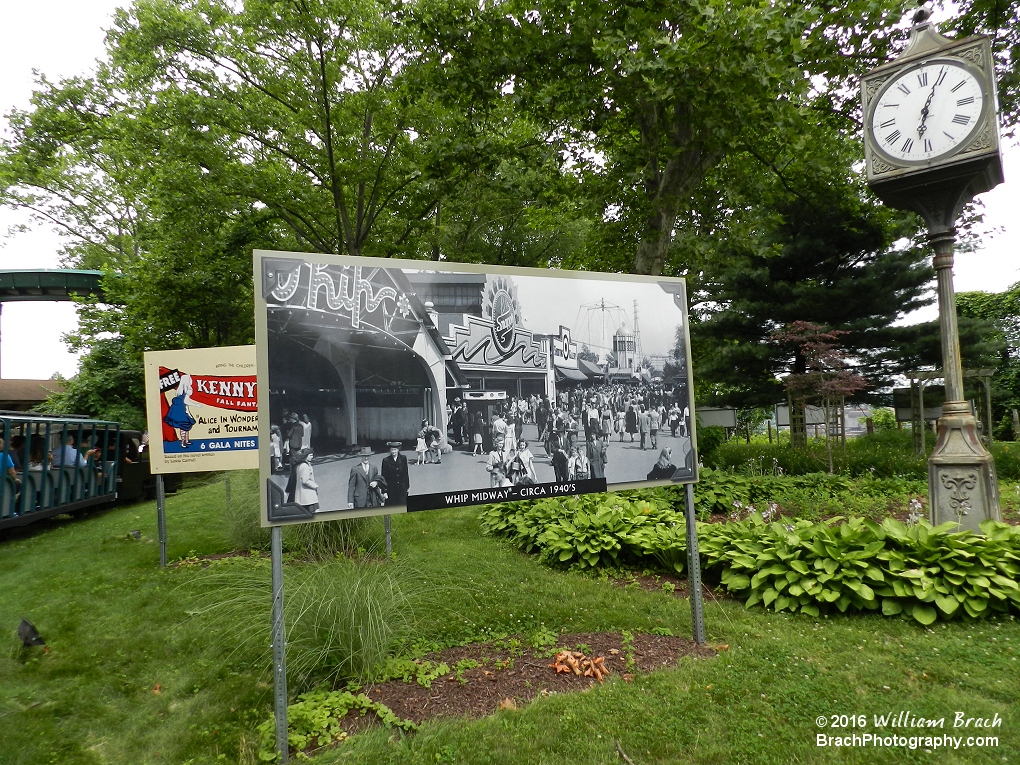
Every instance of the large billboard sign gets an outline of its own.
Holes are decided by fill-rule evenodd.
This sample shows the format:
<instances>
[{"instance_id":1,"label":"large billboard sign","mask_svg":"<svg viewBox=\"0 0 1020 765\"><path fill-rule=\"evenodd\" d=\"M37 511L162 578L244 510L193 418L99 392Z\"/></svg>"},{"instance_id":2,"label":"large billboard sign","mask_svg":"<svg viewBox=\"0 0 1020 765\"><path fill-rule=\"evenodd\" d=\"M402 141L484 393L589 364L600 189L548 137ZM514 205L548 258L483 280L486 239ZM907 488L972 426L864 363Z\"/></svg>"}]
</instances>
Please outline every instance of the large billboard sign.
<instances>
[{"instance_id":1,"label":"large billboard sign","mask_svg":"<svg viewBox=\"0 0 1020 765\"><path fill-rule=\"evenodd\" d=\"M258 468L258 397L254 345L212 348L146 352L144 356L146 402L151 468L153 473L174 473Z\"/></svg>"},{"instance_id":2,"label":"large billboard sign","mask_svg":"<svg viewBox=\"0 0 1020 765\"><path fill-rule=\"evenodd\" d=\"M258 439L265 526L692 482L696 480L696 450L685 285L682 279L263 251L254 252L259 431ZM646 363L624 379L614 378L620 337L634 338ZM671 364L671 383L665 386L651 361Z\"/></svg>"}]
</instances>

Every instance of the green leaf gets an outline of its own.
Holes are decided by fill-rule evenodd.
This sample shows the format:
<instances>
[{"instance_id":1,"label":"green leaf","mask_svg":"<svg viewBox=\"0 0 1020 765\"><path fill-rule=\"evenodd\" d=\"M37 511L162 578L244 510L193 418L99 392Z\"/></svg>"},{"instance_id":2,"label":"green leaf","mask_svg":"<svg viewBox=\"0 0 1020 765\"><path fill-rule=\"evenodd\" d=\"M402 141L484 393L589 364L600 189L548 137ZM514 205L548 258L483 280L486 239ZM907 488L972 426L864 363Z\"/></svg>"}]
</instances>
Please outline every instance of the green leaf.
<instances>
[{"instance_id":1,"label":"green leaf","mask_svg":"<svg viewBox=\"0 0 1020 765\"><path fill-rule=\"evenodd\" d=\"M935 603L942 612L948 616L952 615L959 607L959 601L954 597L945 597L938 594L935 598Z\"/></svg>"},{"instance_id":2,"label":"green leaf","mask_svg":"<svg viewBox=\"0 0 1020 765\"><path fill-rule=\"evenodd\" d=\"M937 617L937 613L935 609L927 605L918 603L913 606L911 610L911 614L916 621L925 626L933 624Z\"/></svg>"},{"instance_id":3,"label":"green leaf","mask_svg":"<svg viewBox=\"0 0 1020 765\"><path fill-rule=\"evenodd\" d=\"M1016 581L998 574L992 575L991 580L1000 586L1015 590L1020 590L1020 585Z\"/></svg>"},{"instance_id":4,"label":"green leaf","mask_svg":"<svg viewBox=\"0 0 1020 765\"><path fill-rule=\"evenodd\" d=\"M751 584L750 578L745 575L739 574L725 575L721 578L722 583L730 590L738 590L747 589Z\"/></svg>"},{"instance_id":5,"label":"green leaf","mask_svg":"<svg viewBox=\"0 0 1020 765\"><path fill-rule=\"evenodd\" d=\"M903 606L899 601L889 598L884 598L882 601L882 611L885 616L893 616L899 614L903 611Z\"/></svg>"}]
</instances>

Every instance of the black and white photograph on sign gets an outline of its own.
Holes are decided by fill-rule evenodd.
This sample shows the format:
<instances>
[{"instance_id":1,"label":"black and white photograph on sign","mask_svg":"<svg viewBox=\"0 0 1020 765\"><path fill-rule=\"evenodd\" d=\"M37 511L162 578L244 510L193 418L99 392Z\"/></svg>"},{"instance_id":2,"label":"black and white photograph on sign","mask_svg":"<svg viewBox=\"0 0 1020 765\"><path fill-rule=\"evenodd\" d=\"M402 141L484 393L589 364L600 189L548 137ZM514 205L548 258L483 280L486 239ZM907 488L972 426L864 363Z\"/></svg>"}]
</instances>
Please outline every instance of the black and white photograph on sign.
<instances>
[{"instance_id":1,"label":"black and white photograph on sign","mask_svg":"<svg viewBox=\"0 0 1020 765\"><path fill-rule=\"evenodd\" d=\"M601 491L613 486L695 481L696 477L685 326L685 296L683 280L616 278L612 275L526 269L457 270L457 263L427 270L433 264L350 258L259 252L258 259L264 315L272 505L286 522L325 514L368 515Z\"/></svg>"}]
</instances>

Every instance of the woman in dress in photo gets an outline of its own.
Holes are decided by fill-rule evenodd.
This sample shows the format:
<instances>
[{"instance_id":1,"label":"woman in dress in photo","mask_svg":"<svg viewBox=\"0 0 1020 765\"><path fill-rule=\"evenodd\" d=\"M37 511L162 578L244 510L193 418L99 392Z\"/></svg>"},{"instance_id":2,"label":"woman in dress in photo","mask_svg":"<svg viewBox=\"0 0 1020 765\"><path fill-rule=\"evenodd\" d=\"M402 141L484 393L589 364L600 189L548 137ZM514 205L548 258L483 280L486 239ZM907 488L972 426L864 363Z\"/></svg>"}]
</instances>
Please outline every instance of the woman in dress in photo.
<instances>
[{"instance_id":1,"label":"woman in dress in photo","mask_svg":"<svg viewBox=\"0 0 1020 765\"><path fill-rule=\"evenodd\" d=\"M196 422L195 418L191 415L188 406L197 403L190 398L193 389L192 376L186 373L181 375L176 394L171 401L168 411L162 420L168 425L177 430L180 443L183 448L190 446L190 431Z\"/></svg>"},{"instance_id":2,"label":"woman in dress in photo","mask_svg":"<svg viewBox=\"0 0 1020 765\"><path fill-rule=\"evenodd\" d=\"M282 434L278 425L272 424L270 432L271 470L275 474L282 470Z\"/></svg>"},{"instance_id":3,"label":"woman in dress in photo","mask_svg":"<svg viewBox=\"0 0 1020 765\"><path fill-rule=\"evenodd\" d=\"M474 414L472 421L472 438L473 446L472 455L482 455L483 451L483 434L485 425L482 413L479 411Z\"/></svg>"},{"instance_id":4,"label":"woman in dress in photo","mask_svg":"<svg viewBox=\"0 0 1020 765\"><path fill-rule=\"evenodd\" d=\"M500 471L500 474L505 477L505 469L502 452L498 450L494 446L488 457L486 465L486 470L490 476L490 487L494 488L498 486L496 474L497 467Z\"/></svg>"},{"instance_id":5,"label":"woman in dress in photo","mask_svg":"<svg viewBox=\"0 0 1020 765\"><path fill-rule=\"evenodd\" d=\"M427 449L426 436L424 429L418 433L415 450L416 450L417 458L416 465L424 464L425 460L425 453Z\"/></svg>"},{"instance_id":6,"label":"woman in dress in photo","mask_svg":"<svg viewBox=\"0 0 1020 765\"><path fill-rule=\"evenodd\" d=\"M318 486L315 480L312 466L310 462L312 455L311 449L301 449L292 457L296 478L294 496L294 503L300 505L309 513L317 511L319 507L317 490Z\"/></svg>"},{"instance_id":7,"label":"woman in dress in photo","mask_svg":"<svg viewBox=\"0 0 1020 765\"><path fill-rule=\"evenodd\" d=\"M625 414L626 420L626 432L630 434L630 439L632 443L635 441L635 436L638 432L638 414L636 408L636 404L631 403L628 407Z\"/></svg>"},{"instance_id":8,"label":"woman in dress in photo","mask_svg":"<svg viewBox=\"0 0 1020 765\"><path fill-rule=\"evenodd\" d=\"M530 450L528 442L522 440L518 446L517 457L522 463L524 470L524 478L530 479L531 483L537 482L537 476L534 464L534 456Z\"/></svg>"},{"instance_id":9,"label":"woman in dress in photo","mask_svg":"<svg viewBox=\"0 0 1020 765\"><path fill-rule=\"evenodd\" d=\"M600 430L599 435L604 436L610 435L613 429L613 415L610 407L607 405L602 408Z\"/></svg>"}]
</instances>

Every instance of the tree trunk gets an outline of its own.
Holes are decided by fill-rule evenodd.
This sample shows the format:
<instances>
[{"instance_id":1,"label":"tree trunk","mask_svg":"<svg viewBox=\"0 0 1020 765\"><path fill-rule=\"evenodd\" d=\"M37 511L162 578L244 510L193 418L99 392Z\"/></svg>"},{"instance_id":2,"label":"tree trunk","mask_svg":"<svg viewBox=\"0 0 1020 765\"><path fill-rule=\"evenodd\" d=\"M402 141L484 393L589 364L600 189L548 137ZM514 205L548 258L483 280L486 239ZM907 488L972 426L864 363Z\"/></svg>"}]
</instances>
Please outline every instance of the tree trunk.
<instances>
[{"instance_id":1,"label":"tree trunk","mask_svg":"<svg viewBox=\"0 0 1020 765\"><path fill-rule=\"evenodd\" d=\"M672 202L660 203L660 209L647 217L645 221L635 257L634 273L658 276L662 273L668 254L672 238L672 232L676 222L676 205Z\"/></svg>"}]
</instances>

